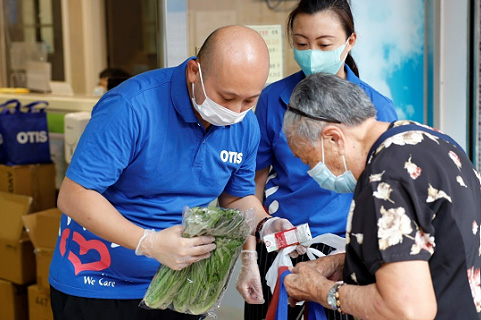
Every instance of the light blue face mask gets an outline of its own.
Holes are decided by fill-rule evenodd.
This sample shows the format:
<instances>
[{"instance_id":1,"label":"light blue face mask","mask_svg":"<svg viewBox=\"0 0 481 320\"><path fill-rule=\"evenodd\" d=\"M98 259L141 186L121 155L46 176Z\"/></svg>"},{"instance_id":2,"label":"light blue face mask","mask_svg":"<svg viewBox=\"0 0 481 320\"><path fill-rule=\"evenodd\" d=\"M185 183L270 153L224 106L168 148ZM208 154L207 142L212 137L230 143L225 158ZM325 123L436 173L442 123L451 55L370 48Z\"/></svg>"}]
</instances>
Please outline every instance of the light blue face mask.
<instances>
[{"instance_id":1,"label":"light blue face mask","mask_svg":"<svg viewBox=\"0 0 481 320\"><path fill-rule=\"evenodd\" d=\"M306 50L299 50L294 48L294 56L295 60L305 74L307 76L308 76L314 73L324 72L332 74L336 74L339 70L347 57L347 53L341 61L341 54L345 48L349 40L349 38L345 44L341 46L334 50L329 51L315 50L310 49Z\"/></svg>"},{"instance_id":2,"label":"light blue face mask","mask_svg":"<svg viewBox=\"0 0 481 320\"><path fill-rule=\"evenodd\" d=\"M343 160L345 168L345 172L339 176L335 176L327 167L324 163L324 151L323 138L321 138L322 162L320 162L313 168L307 172L320 186L322 188L333 191L339 193L353 193L357 182L353 175L351 171L348 170L344 155L342 155Z\"/></svg>"}]
</instances>

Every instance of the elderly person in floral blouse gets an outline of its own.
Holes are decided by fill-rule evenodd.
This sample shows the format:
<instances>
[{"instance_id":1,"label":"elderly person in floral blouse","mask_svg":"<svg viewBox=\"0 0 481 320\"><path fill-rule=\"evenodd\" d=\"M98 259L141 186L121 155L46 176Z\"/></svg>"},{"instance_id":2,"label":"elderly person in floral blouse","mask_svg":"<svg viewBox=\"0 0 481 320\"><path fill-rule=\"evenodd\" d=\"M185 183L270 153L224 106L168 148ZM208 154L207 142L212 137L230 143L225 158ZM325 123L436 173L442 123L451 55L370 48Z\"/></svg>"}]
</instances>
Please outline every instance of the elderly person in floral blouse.
<instances>
[{"instance_id":1,"label":"elderly person in floral blouse","mask_svg":"<svg viewBox=\"0 0 481 320\"><path fill-rule=\"evenodd\" d=\"M315 301L326 307L364 319L481 319L480 257L481 191L480 176L465 153L450 137L423 125L409 121L381 122L375 120L376 111L368 97L355 85L332 75L315 74L300 82L293 92L283 126L290 147L295 155L311 167L310 174L324 189L345 190L356 185L347 224L346 252L299 264L291 269L292 274L286 276L284 283L291 300Z\"/></svg>"}]
</instances>

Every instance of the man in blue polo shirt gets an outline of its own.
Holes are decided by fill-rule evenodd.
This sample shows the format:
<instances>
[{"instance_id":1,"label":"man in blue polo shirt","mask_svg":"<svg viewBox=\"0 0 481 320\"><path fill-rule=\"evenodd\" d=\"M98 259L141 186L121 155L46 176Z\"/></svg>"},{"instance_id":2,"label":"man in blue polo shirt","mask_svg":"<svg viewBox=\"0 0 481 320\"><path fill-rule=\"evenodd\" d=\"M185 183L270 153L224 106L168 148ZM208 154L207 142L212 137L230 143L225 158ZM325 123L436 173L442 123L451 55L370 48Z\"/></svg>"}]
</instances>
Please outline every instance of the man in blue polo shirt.
<instances>
[{"instance_id":1,"label":"man in blue polo shirt","mask_svg":"<svg viewBox=\"0 0 481 320\"><path fill-rule=\"evenodd\" d=\"M217 30L207 38L197 58L189 59L177 67L150 71L129 79L103 96L93 110L91 119L78 145L59 193L58 206L65 213L62 217L58 241L50 269L52 307L56 319L200 319L196 316L176 313L170 310L146 310L137 307L160 263L174 269L180 269L207 257L215 247L213 237L181 238L183 207L205 206L218 197L220 206L246 210L254 207L259 222L266 216L260 202L254 197L255 189L254 181L255 161L260 135L256 117L250 110L256 102L267 79L269 66L268 50L262 38L254 30L239 26L229 26ZM286 219L278 230L290 225Z\"/></svg>"}]
</instances>

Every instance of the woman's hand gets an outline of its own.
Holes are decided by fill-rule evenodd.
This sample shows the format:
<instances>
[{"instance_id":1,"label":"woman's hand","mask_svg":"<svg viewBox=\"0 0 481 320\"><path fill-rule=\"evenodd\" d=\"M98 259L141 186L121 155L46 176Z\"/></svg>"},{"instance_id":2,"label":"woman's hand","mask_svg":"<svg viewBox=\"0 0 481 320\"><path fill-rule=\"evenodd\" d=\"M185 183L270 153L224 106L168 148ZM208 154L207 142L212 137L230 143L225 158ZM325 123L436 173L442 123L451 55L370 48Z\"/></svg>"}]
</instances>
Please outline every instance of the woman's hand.
<instances>
[{"instance_id":1,"label":"woman's hand","mask_svg":"<svg viewBox=\"0 0 481 320\"><path fill-rule=\"evenodd\" d=\"M284 277L284 282L289 298L289 302L291 306L294 306L297 301L312 301L317 302L325 306L327 306L325 302L329 289L336 283L328 279L316 268L316 261L311 261L309 262L303 262L299 263L294 267L289 269L292 273Z\"/></svg>"},{"instance_id":2,"label":"woman's hand","mask_svg":"<svg viewBox=\"0 0 481 320\"><path fill-rule=\"evenodd\" d=\"M330 255L311 261L298 263L295 267L290 268L291 274L285 277L285 285L288 293L291 306L294 306L297 301L315 301L327 307L326 301L327 293L336 281L342 280L342 272L344 264L345 253Z\"/></svg>"},{"instance_id":3,"label":"woman's hand","mask_svg":"<svg viewBox=\"0 0 481 320\"><path fill-rule=\"evenodd\" d=\"M328 279L334 281L341 281L345 258L345 253L340 253L338 254L334 254L319 258L315 260L311 261L310 266L315 269L321 274Z\"/></svg>"}]
</instances>

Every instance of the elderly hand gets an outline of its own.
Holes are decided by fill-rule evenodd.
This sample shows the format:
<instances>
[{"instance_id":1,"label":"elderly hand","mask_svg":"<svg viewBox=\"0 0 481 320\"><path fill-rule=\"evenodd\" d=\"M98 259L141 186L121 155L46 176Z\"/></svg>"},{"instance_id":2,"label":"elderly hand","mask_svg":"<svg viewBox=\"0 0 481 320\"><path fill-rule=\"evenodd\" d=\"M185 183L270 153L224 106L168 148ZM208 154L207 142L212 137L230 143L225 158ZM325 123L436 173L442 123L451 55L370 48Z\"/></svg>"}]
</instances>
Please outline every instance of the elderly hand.
<instances>
[{"instance_id":1,"label":"elderly hand","mask_svg":"<svg viewBox=\"0 0 481 320\"><path fill-rule=\"evenodd\" d=\"M291 224L289 220L277 217L274 217L267 220L264 224L262 228L259 233L261 240L266 234L276 233L281 231L291 229L295 227ZM296 258L300 255L307 253L307 248L301 245L297 245L295 250L288 255L292 258Z\"/></svg>"},{"instance_id":2,"label":"elderly hand","mask_svg":"<svg viewBox=\"0 0 481 320\"><path fill-rule=\"evenodd\" d=\"M343 274L343 270L345 258L345 253L341 253L337 254L332 254L307 262L309 266L313 268L329 280L338 281L342 280Z\"/></svg>"},{"instance_id":3,"label":"elderly hand","mask_svg":"<svg viewBox=\"0 0 481 320\"><path fill-rule=\"evenodd\" d=\"M303 262L299 263L294 267L289 269L292 273L284 277L284 284L289 297L289 303L293 308L298 301L311 301L319 303L325 307L329 307L327 304L326 299L329 289L336 283L329 280L316 269L312 262Z\"/></svg>"},{"instance_id":4,"label":"elderly hand","mask_svg":"<svg viewBox=\"0 0 481 320\"><path fill-rule=\"evenodd\" d=\"M180 270L196 262L209 257L211 253L216 247L214 243L215 238L211 236L202 236L190 238L182 238L183 229L181 225L177 225L157 232L153 230L145 229L144 234L140 239L135 251L136 255L144 255L158 260L161 264L165 265L174 270Z\"/></svg>"},{"instance_id":5,"label":"elderly hand","mask_svg":"<svg viewBox=\"0 0 481 320\"><path fill-rule=\"evenodd\" d=\"M252 250L242 250L241 255L242 266L236 284L236 288L248 304L263 304L265 301L263 297L262 286L261 281L260 274L257 262L257 252Z\"/></svg>"}]
</instances>

